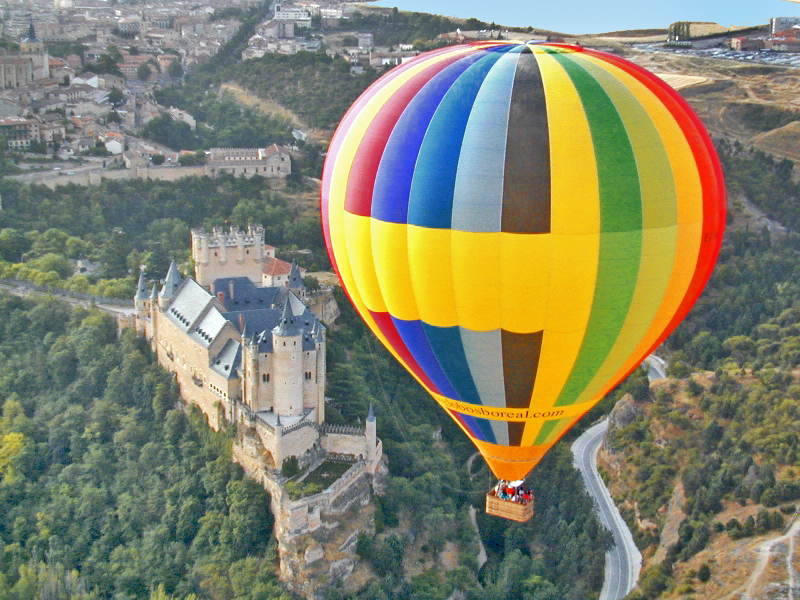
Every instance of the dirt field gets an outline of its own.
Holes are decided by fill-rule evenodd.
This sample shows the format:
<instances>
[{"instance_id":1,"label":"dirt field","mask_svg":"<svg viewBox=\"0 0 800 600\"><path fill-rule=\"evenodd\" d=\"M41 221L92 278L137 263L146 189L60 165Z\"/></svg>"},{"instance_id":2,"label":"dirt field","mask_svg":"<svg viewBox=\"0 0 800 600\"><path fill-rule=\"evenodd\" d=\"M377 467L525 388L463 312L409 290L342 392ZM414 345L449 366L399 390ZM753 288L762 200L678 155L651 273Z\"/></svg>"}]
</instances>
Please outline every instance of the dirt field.
<instances>
[{"instance_id":1,"label":"dirt field","mask_svg":"<svg viewBox=\"0 0 800 600\"><path fill-rule=\"evenodd\" d=\"M294 127L308 133L309 140L315 142L326 140L330 137L329 133L315 130L302 120L302 118L292 111L281 105L268 99L261 98L251 93L245 89L233 83L225 83L220 86L220 93L229 93L234 97L236 101L246 106L254 108L266 115L272 115L289 120Z\"/></svg>"}]
</instances>

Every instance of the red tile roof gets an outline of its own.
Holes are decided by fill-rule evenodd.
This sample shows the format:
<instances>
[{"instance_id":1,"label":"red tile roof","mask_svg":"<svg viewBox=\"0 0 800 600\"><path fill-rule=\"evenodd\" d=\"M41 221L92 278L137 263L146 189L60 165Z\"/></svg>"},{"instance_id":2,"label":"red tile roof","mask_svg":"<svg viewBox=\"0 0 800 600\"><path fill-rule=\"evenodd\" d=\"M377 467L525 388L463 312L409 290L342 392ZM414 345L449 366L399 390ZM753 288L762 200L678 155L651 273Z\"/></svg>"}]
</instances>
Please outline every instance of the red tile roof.
<instances>
[{"instance_id":1,"label":"red tile roof","mask_svg":"<svg viewBox=\"0 0 800 600\"><path fill-rule=\"evenodd\" d=\"M265 257L264 262L263 273L271 276L284 275L288 275L291 271L291 263L272 257Z\"/></svg>"}]
</instances>

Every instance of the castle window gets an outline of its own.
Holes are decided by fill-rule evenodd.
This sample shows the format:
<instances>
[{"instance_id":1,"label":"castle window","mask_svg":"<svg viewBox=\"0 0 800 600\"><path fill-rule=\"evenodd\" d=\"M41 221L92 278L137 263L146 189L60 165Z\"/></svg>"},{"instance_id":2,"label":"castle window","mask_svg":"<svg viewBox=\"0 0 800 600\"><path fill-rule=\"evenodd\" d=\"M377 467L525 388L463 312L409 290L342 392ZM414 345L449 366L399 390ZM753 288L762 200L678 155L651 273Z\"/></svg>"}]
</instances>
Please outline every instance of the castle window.
<instances>
[{"instance_id":1,"label":"castle window","mask_svg":"<svg viewBox=\"0 0 800 600\"><path fill-rule=\"evenodd\" d=\"M267 376L268 375L264 374L262 376L262 382L267 382Z\"/></svg>"},{"instance_id":2,"label":"castle window","mask_svg":"<svg viewBox=\"0 0 800 600\"><path fill-rule=\"evenodd\" d=\"M215 258L216 257L218 256L218 252L215 251L214 254Z\"/></svg>"},{"instance_id":3,"label":"castle window","mask_svg":"<svg viewBox=\"0 0 800 600\"><path fill-rule=\"evenodd\" d=\"M266 382L269 382L270 380L270 375L268 372L266 375Z\"/></svg>"},{"instance_id":4,"label":"castle window","mask_svg":"<svg viewBox=\"0 0 800 600\"><path fill-rule=\"evenodd\" d=\"M284 346L286 346L286 342L284 340L283 345Z\"/></svg>"}]
</instances>

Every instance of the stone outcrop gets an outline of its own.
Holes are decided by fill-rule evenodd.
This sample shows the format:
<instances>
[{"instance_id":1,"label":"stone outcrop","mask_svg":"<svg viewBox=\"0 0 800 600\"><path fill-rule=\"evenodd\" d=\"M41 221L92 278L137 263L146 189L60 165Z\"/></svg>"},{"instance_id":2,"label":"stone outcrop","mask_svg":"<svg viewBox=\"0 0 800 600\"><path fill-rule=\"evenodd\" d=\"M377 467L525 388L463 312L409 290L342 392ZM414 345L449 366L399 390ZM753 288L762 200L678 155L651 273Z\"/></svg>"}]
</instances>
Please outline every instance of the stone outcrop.
<instances>
[{"instance_id":1,"label":"stone outcrop","mask_svg":"<svg viewBox=\"0 0 800 600\"><path fill-rule=\"evenodd\" d=\"M383 456L374 472L368 461L356 459L345 473L320 493L292 500L285 487L286 480L270 461L270 454L265 449L255 431L241 427L233 446L233 459L242 466L246 474L263 485L271 495L280 566L280 579L291 591L307 598L323 598L328 588L351 574L358 560L356 545L360 533L374 534L374 510L371 504L372 493L382 494L385 489L388 472L387 459ZM323 451L315 454L312 461L307 463L309 471L328 457Z\"/></svg>"}]
</instances>

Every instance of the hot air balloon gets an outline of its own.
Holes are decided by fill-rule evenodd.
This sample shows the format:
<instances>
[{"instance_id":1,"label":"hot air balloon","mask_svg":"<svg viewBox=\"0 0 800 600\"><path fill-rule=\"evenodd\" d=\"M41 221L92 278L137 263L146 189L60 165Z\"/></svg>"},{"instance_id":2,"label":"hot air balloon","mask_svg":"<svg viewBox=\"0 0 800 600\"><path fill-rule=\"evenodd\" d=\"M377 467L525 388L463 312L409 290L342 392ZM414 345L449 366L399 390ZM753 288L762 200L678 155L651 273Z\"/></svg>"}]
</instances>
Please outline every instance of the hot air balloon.
<instances>
[{"instance_id":1,"label":"hot air balloon","mask_svg":"<svg viewBox=\"0 0 800 600\"><path fill-rule=\"evenodd\" d=\"M324 168L321 198L323 228L328 251L345 291L370 329L475 443L495 475L503 481L522 480L550 448L588 410L640 364L682 320L700 294L718 257L725 220L725 193L722 173L709 135L685 101L658 77L619 57L581 47L547 43L489 42L449 47L423 54L387 73L362 94L345 115L332 139Z\"/></svg>"}]
</instances>

